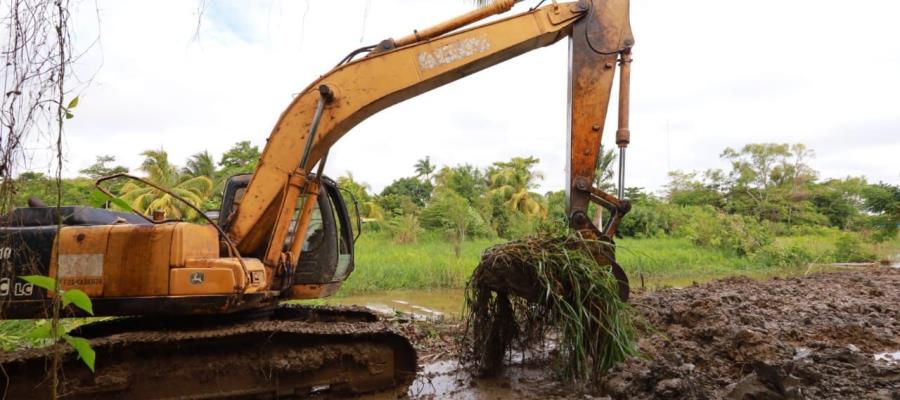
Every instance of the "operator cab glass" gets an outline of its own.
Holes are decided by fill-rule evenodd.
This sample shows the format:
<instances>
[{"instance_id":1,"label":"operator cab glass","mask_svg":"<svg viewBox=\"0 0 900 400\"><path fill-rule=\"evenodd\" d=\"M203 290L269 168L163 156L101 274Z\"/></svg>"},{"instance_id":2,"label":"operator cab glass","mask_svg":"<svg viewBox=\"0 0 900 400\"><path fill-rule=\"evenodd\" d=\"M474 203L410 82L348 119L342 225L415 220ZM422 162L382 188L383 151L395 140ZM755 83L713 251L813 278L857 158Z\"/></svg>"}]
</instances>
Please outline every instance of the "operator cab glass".
<instances>
[{"instance_id":1,"label":"operator cab glass","mask_svg":"<svg viewBox=\"0 0 900 400\"><path fill-rule=\"evenodd\" d=\"M295 266L293 276L293 284L322 284L343 281L353 269L353 244L354 238L349 214L336 183L327 177L323 177L319 195L313 208L299 260ZM251 176L247 174L234 176L227 182L223 200L219 224L224 228L230 216L240 203ZM294 237L304 198L300 197L296 204L282 250L287 251Z\"/></svg>"}]
</instances>

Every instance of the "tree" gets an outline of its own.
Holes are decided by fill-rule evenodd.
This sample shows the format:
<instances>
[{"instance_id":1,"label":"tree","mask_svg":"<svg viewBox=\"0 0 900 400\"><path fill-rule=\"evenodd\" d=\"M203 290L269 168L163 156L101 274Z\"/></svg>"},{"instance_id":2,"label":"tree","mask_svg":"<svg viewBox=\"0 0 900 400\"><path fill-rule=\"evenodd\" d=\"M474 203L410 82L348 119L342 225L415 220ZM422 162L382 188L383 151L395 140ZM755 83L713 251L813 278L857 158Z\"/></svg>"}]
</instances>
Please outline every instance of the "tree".
<instances>
[{"instance_id":1,"label":"tree","mask_svg":"<svg viewBox=\"0 0 900 400\"><path fill-rule=\"evenodd\" d=\"M111 155L100 155L96 157L96 162L88 167L79 171L79 173L85 175L94 180L98 179L102 177L112 175L118 173L129 173L129 168L119 165L109 167L107 164L115 162L115 157Z\"/></svg>"},{"instance_id":2,"label":"tree","mask_svg":"<svg viewBox=\"0 0 900 400\"><path fill-rule=\"evenodd\" d=\"M698 178L698 172L685 172L676 170L669 172L669 182L666 186L666 194L669 201L674 204L682 206L699 206L708 205L718 208L724 207L724 197L720 191L722 178L722 170L708 170L704 172L702 178Z\"/></svg>"},{"instance_id":3,"label":"tree","mask_svg":"<svg viewBox=\"0 0 900 400\"><path fill-rule=\"evenodd\" d=\"M877 184L870 185L864 190L865 206L866 210L875 214L873 221L873 227L877 230L873 238L876 242L881 242L895 238L897 234L900 223L900 186L881 182Z\"/></svg>"},{"instance_id":4,"label":"tree","mask_svg":"<svg viewBox=\"0 0 900 400\"><path fill-rule=\"evenodd\" d=\"M616 190L616 186L613 181L614 173L613 163L617 159L617 155L614 149L604 150L601 145L600 154L595 171L594 186L601 190L608 192L613 192Z\"/></svg>"},{"instance_id":5,"label":"tree","mask_svg":"<svg viewBox=\"0 0 900 400\"><path fill-rule=\"evenodd\" d=\"M827 218L829 225L841 229L856 229L861 222L862 217L860 212L863 208L863 193L868 185L864 177L848 177L843 179L830 179L818 185L813 189L810 199L816 210Z\"/></svg>"},{"instance_id":6,"label":"tree","mask_svg":"<svg viewBox=\"0 0 900 400\"><path fill-rule=\"evenodd\" d=\"M757 216L771 221L787 223L788 227L795 223L808 224L825 218L815 213L813 205L808 200L808 187L815 180L816 172L805 163L814 153L803 144L795 144L757 143L744 145L739 152L727 147L720 156L731 162L731 170L729 174L728 209L739 214Z\"/></svg>"},{"instance_id":7,"label":"tree","mask_svg":"<svg viewBox=\"0 0 900 400\"><path fill-rule=\"evenodd\" d=\"M35 197L49 205L55 205L60 187L55 184L54 179L41 172L22 172L12 183L13 192L10 205L18 207L26 207L30 197ZM94 188L92 179L77 177L79 178L63 179L61 187L62 191L61 205L80 205L89 204Z\"/></svg>"},{"instance_id":8,"label":"tree","mask_svg":"<svg viewBox=\"0 0 900 400\"><path fill-rule=\"evenodd\" d=\"M470 211L470 207L466 199L451 190L442 190L435 193L434 197L425 210L423 210L422 221L424 225L434 227L439 227L444 229L454 248L454 253L456 257L460 257L461 253L461 243L466 240L466 235L470 228L474 212Z\"/></svg>"},{"instance_id":9,"label":"tree","mask_svg":"<svg viewBox=\"0 0 900 400\"><path fill-rule=\"evenodd\" d=\"M431 174L435 171L436 167L430 162L430 156L426 156L425 158L417 161L414 166L417 178L425 177L425 181L430 182Z\"/></svg>"},{"instance_id":10,"label":"tree","mask_svg":"<svg viewBox=\"0 0 900 400\"><path fill-rule=\"evenodd\" d=\"M443 190L451 190L463 197L470 204L475 204L484 193L486 189L484 173L477 168L468 164L465 164L454 167L444 167L435 175L436 189Z\"/></svg>"},{"instance_id":11,"label":"tree","mask_svg":"<svg viewBox=\"0 0 900 400\"><path fill-rule=\"evenodd\" d=\"M788 144L765 143L746 144L739 152L729 147L724 150L720 157L730 161L732 165L732 171L731 176L736 186L754 187L765 190L772 186L772 173L776 166L790 156L790 148Z\"/></svg>"},{"instance_id":12,"label":"tree","mask_svg":"<svg viewBox=\"0 0 900 400\"><path fill-rule=\"evenodd\" d=\"M180 173L178 167L168 161L168 153L161 149L144 151L140 154L145 157L139 169L147 175L145 179L161 187L169 189L173 193L181 197L196 207L201 207L210 195L213 188L213 183L207 176L199 176L193 177ZM125 184L122 188L123 193L120 197L127 202L132 208L148 214L154 211L162 211L167 218L178 218L194 220L200 217L196 212L182 202L177 200L169 194L152 187L131 181Z\"/></svg>"},{"instance_id":13,"label":"tree","mask_svg":"<svg viewBox=\"0 0 900 400\"><path fill-rule=\"evenodd\" d=\"M490 195L499 196L507 208L515 212L519 212L528 216L546 216L546 207L539 194L533 193L529 190L537 187L537 181L543 178L542 174L533 169L540 159L530 157L515 157L507 162L496 162L489 168L487 173L490 184Z\"/></svg>"},{"instance_id":14,"label":"tree","mask_svg":"<svg viewBox=\"0 0 900 400\"><path fill-rule=\"evenodd\" d=\"M352 173L348 171L345 175L338 178L337 182L340 188L345 190L352 194L353 197L359 205L361 216L364 220L380 221L384 219L384 212L381 208L368 193L369 189L369 185L365 183L355 181Z\"/></svg>"},{"instance_id":15,"label":"tree","mask_svg":"<svg viewBox=\"0 0 900 400\"><path fill-rule=\"evenodd\" d=\"M410 199L416 205L420 207L424 207L430 197L433 190L432 184L427 180L421 181L413 177L395 179L391 184L385 187L379 196L404 196Z\"/></svg>"},{"instance_id":16,"label":"tree","mask_svg":"<svg viewBox=\"0 0 900 400\"><path fill-rule=\"evenodd\" d=\"M182 170L183 174L195 177L200 176L204 176L212 180L216 179L218 175L218 170L216 167L215 162L209 152L204 150L191 156L186 163L186 165Z\"/></svg>"},{"instance_id":17,"label":"tree","mask_svg":"<svg viewBox=\"0 0 900 400\"><path fill-rule=\"evenodd\" d=\"M219 164L228 176L240 173L248 173L254 171L261 156L261 154L257 146L251 146L250 141L242 141L236 143L227 151L221 157Z\"/></svg>"},{"instance_id":18,"label":"tree","mask_svg":"<svg viewBox=\"0 0 900 400\"><path fill-rule=\"evenodd\" d=\"M594 173L594 186L599 189L608 192L614 192L617 186L612 182L614 174L613 163L617 157L614 149L610 149L605 152L601 144L600 153ZM603 225L603 216L604 208L590 203L589 208L594 208L594 224L599 227Z\"/></svg>"},{"instance_id":19,"label":"tree","mask_svg":"<svg viewBox=\"0 0 900 400\"><path fill-rule=\"evenodd\" d=\"M221 172L217 169L215 161L208 151L204 151L196 153L189 158L181 172L186 177L206 177L214 184L207 199L204 203L204 209L217 209L221 203L221 198L224 190L225 178Z\"/></svg>"}]
</instances>

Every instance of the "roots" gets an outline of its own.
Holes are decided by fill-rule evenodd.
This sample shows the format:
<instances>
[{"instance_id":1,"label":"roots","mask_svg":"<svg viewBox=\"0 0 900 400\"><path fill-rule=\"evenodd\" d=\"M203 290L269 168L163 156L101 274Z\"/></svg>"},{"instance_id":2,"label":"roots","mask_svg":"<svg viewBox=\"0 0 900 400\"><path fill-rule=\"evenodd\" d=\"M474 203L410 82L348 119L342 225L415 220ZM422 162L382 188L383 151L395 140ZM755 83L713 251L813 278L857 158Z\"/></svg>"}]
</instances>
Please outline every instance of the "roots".
<instances>
[{"instance_id":1,"label":"roots","mask_svg":"<svg viewBox=\"0 0 900 400\"><path fill-rule=\"evenodd\" d=\"M592 381L613 365L636 352L634 323L631 309L618 297L618 284L607 266L599 265L591 255L591 250L612 254L611 243L584 240L576 236L539 235L492 247L485 252L467 287L466 300L468 311L463 346L463 357L479 375L493 375L502 370L503 359L515 348L519 350L534 349L544 343L549 334L555 334L558 342L556 360L564 377L577 382Z\"/></svg>"}]
</instances>

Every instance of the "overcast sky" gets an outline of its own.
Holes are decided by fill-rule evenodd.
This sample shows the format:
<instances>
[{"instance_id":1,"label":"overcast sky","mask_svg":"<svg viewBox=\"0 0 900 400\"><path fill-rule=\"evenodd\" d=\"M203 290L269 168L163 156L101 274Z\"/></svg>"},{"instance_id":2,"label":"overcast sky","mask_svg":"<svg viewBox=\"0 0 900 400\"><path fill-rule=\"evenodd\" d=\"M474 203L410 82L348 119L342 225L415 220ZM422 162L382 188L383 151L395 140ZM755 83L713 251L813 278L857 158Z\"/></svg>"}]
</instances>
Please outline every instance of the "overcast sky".
<instances>
[{"instance_id":1,"label":"overcast sky","mask_svg":"<svg viewBox=\"0 0 900 400\"><path fill-rule=\"evenodd\" d=\"M667 171L725 167L718 156L724 148L755 142L803 142L817 152L812 164L824 177L865 176L872 181L900 182L900 1L770 1L633 0L631 18L636 40L632 79L632 143L629 148L626 185L659 190L666 182ZM73 17L77 46L83 49L99 35L100 42L76 64L79 77L95 79L82 92L75 118L68 124L66 142L68 176L91 164L97 154L114 154L119 162L135 170L145 149L164 148L177 164L204 148L217 157L235 142L248 139L261 148L278 117L294 95L353 49L389 37L398 37L469 10L472 2L464 0L308 0L207 0L197 37L198 1L96 1L81 1ZM563 189L565 160L567 46L564 41L494 67L385 110L360 124L332 149L325 173L336 177L349 171L378 191L395 178L412 175L414 161L428 155L439 165L471 164L481 167L516 156L535 155L545 176L541 190ZM613 146L615 121L608 121L604 142ZM36 154L31 169L48 171L48 164ZM526 0L512 11L523 12L538 0Z\"/></svg>"}]
</instances>

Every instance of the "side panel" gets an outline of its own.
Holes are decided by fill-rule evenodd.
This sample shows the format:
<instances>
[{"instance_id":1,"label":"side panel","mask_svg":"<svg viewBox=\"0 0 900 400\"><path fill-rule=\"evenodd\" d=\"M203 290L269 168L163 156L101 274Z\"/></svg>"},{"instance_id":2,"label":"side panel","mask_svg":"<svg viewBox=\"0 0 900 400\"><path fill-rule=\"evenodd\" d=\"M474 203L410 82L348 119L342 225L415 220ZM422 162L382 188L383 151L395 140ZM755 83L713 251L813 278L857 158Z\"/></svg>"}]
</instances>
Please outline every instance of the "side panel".
<instances>
[{"instance_id":1,"label":"side panel","mask_svg":"<svg viewBox=\"0 0 900 400\"><path fill-rule=\"evenodd\" d=\"M169 291L169 264L174 224L170 225L155 225L146 226L128 225L114 226L110 232L109 243L104 264L104 295L108 297L129 296L154 296L167 295Z\"/></svg>"}]
</instances>

